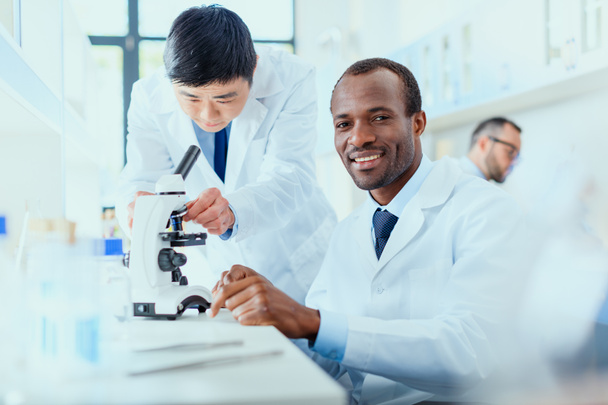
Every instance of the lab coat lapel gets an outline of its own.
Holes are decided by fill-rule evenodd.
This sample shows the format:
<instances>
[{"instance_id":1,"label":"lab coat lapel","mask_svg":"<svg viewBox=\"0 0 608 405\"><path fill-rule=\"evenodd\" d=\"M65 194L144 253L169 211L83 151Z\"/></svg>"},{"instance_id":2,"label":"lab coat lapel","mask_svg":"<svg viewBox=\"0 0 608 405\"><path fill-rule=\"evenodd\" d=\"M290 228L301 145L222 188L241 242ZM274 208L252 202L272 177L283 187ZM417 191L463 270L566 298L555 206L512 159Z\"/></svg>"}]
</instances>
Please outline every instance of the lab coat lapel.
<instances>
[{"instance_id":1,"label":"lab coat lapel","mask_svg":"<svg viewBox=\"0 0 608 405\"><path fill-rule=\"evenodd\" d=\"M459 168L455 167L449 159L443 159L436 163L421 186L419 191L406 206L390 236L379 261L378 271L391 260L396 254L407 246L417 234L425 222L424 210L428 208L434 207L445 204L452 192L458 177L461 172Z\"/></svg>"},{"instance_id":2,"label":"lab coat lapel","mask_svg":"<svg viewBox=\"0 0 608 405\"><path fill-rule=\"evenodd\" d=\"M414 197L407 206L406 206L392 232L378 262L378 269L382 268L388 262L413 239L423 225L425 219L422 211L419 206L417 196Z\"/></svg>"},{"instance_id":3,"label":"lab coat lapel","mask_svg":"<svg viewBox=\"0 0 608 405\"><path fill-rule=\"evenodd\" d=\"M374 214L366 215L371 211L367 209L367 204L365 204L357 211L357 216L353 222L353 228L351 233L355 238L358 252L360 252L360 256L370 263L370 269L376 269L378 263L371 235L371 215Z\"/></svg>"},{"instance_id":4,"label":"lab coat lapel","mask_svg":"<svg viewBox=\"0 0 608 405\"><path fill-rule=\"evenodd\" d=\"M249 98L242 112L232 123L227 156L225 181L227 190L235 190L238 176L246 162L246 156L249 145L254 136L258 131L269 110L264 105L255 98Z\"/></svg>"},{"instance_id":5,"label":"lab coat lapel","mask_svg":"<svg viewBox=\"0 0 608 405\"><path fill-rule=\"evenodd\" d=\"M242 112L237 118L233 120L228 148L225 179L226 185L226 190L234 190L237 186L237 181L242 170L247 167L246 157L249 146L267 115L268 109L260 100L278 93L284 89L282 82L270 60L262 54L259 58L253 79L252 87L246 104Z\"/></svg>"}]
</instances>

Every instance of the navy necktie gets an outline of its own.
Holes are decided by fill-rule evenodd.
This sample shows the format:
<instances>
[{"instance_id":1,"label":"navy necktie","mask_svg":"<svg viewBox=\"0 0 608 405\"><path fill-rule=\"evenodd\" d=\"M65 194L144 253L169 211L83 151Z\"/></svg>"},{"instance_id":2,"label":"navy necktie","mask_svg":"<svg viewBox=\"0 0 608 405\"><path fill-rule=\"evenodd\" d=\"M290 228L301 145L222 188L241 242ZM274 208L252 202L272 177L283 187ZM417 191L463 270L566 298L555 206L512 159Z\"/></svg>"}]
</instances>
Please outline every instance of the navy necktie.
<instances>
[{"instance_id":1,"label":"navy necktie","mask_svg":"<svg viewBox=\"0 0 608 405\"><path fill-rule=\"evenodd\" d=\"M398 220L398 217L385 210L383 211L377 209L374 214L373 219L374 230L376 239L375 248L376 254L378 259L379 259L391 233L394 227Z\"/></svg>"},{"instance_id":2,"label":"navy necktie","mask_svg":"<svg viewBox=\"0 0 608 405\"><path fill-rule=\"evenodd\" d=\"M227 147L227 134L225 128L215 134L215 141L214 164L214 169L217 174L224 183L225 171L226 167Z\"/></svg>"}]
</instances>

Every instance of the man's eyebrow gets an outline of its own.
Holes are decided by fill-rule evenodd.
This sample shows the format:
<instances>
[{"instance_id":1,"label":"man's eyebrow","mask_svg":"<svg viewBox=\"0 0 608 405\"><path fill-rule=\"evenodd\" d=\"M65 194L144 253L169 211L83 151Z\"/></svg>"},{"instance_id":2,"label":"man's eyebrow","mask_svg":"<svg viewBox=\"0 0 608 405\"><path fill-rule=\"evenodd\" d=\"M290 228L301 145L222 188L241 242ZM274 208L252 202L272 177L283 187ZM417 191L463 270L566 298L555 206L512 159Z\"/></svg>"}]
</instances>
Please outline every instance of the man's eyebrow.
<instances>
[{"instance_id":1,"label":"man's eyebrow","mask_svg":"<svg viewBox=\"0 0 608 405\"><path fill-rule=\"evenodd\" d=\"M187 97L199 99L200 97L197 96L193 94L189 93L186 91L182 89L180 89L179 92L180 94L185 96Z\"/></svg>"},{"instance_id":2,"label":"man's eyebrow","mask_svg":"<svg viewBox=\"0 0 608 405\"><path fill-rule=\"evenodd\" d=\"M235 91L233 91L228 93L212 97L215 99L223 99L235 97L239 94Z\"/></svg>"},{"instance_id":3,"label":"man's eyebrow","mask_svg":"<svg viewBox=\"0 0 608 405\"><path fill-rule=\"evenodd\" d=\"M387 107L380 106L378 107L374 107L367 110L368 113L372 113L382 111L392 112L393 110ZM341 119L346 118L350 115L346 113L342 113L334 116L334 119Z\"/></svg>"},{"instance_id":4,"label":"man's eyebrow","mask_svg":"<svg viewBox=\"0 0 608 405\"><path fill-rule=\"evenodd\" d=\"M387 107L379 106L380 107L376 107L368 109L368 112L372 113L374 112L383 111L392 112L393 110Z\"/></svg>"},{"instance_id":5,"label":"man's eyebrow","mask_svg":"<svg viewBox=\"0 0 608 405\"><path fill-rule=\"evenodd\" d=\"M231 92L225 94L219 95L212 97L215 99L225 99L235 97L239 94L235 90ZM201 99L200 98L200 97L196 95L190 93L182 89L179 90L179 91L181 95L191 98Z\"/></svg>"}]
</instances>

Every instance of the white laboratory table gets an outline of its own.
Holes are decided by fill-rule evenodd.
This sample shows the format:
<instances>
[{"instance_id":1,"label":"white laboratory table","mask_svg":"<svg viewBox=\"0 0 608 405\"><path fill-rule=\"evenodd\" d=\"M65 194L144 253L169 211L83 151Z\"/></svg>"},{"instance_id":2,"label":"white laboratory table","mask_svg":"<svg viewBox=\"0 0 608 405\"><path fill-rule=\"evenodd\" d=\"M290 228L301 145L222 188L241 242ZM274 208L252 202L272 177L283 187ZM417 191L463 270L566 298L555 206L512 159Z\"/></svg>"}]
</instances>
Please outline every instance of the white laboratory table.
<instances>
[{"instance_id":1,"label":"white laboratory table","mask_svg":"<svg viewBox=\"0 0 608 405\"><path fill-rule=\"evenodd\" d=\"M7 401L22 404L36 403L55 404L316 404L347 404L346 391L272 326L242 326L236 322L228 311L222 310L215 319L189 310L182 318L175 321L134 320L121 324L121 337L105 349L113 360L94 373L60 378L53 378L52 369L18 382ZM155 369L199 362L204 362L195 366L149 373ZM148 350L182 343L187 345L168 350ZM206 348L186 344L210 343Z\"/></svg>"}]
</instances>

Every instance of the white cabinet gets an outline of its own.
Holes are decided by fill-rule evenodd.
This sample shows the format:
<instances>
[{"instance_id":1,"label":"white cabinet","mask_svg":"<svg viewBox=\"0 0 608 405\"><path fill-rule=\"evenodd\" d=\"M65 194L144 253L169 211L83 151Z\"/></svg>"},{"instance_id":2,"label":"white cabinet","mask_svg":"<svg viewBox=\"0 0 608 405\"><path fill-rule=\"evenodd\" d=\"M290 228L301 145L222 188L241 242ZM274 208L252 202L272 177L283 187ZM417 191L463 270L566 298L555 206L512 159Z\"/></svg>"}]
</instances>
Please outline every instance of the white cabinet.
<instances>
[{"instance_id":1,"label":"white cabinet","mask_svg":"<svg viewBox=\"0 0 608 405\"><path fill-rule=\"evenodd\" d=\"M82 32L67 0L0 0L2 12L0 16L0 171L0 212L7 217L11 239L18 237L26 209L34 216L49 217L64 217L77 223L77 230L80 234L95 235L100 234L99 171L102 160L96 151L103 134L96 133L97 118L95 68L90 52L90 41Z\"/></svg>"},{"instance_id":2,"label":"white cabinet","mask_svg":"<svg viewBox=\"0 0 608 405\"><path fill-rule=\"evenodd\" d=\"M394 53L390 57L409 66L419 82L430 130L439 130L485 118L490 115L505 115L513 111L558 100L608 84L608 0L513 0L508 2L488 2L445 25L414 43Z\"/></svg>"}]
</instances>

